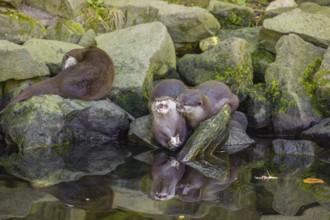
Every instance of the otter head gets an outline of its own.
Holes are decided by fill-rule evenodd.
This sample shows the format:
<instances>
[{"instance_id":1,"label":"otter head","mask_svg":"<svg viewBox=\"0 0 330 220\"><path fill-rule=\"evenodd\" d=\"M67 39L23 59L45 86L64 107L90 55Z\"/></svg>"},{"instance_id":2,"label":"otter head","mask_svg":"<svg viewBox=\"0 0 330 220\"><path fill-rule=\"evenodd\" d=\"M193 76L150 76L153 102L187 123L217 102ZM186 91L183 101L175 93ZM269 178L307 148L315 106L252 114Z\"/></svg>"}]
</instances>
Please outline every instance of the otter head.
<instances>
[{"instance_id":1,"label":"otter head","mask_svg":"<svg viewBox=\"0 0 330 220\"><path fill-rule=\"evenodd\" d=\"M71 50L64 55L62 59L62 70L74 65L75 65L83 60L83 56L87 49L85 48L81 49L75 49Z\"/></svg>"},{"instance_id":2,"label":"otter head","mask_svg":"<svg viewBox=\"0 0 330 220\"><path fill-rule=\"evenodd\" d=\"M178 183L181 179L185 171L185 165L179 162L174 159L169 157L168 152L162 150L153 155L153 162L151 170L151 174L152 182L150 193L151 197L157 200L163 201L168 200L174 197L176 193L176 188Z\"/></svg>"},{"instance_id":3,"label":"otter head","mask_svg":"<svg viewBox=\"0 0 330 220\"><path fill-rule=\"evenodd\" d=\"M151 108L152 112L155 112L161 114L166 114L170 112L171 110L175 110L177 105L175 100L173 98L165 96L161 96L163 97L157 97L152 101Z\"/></svg>"},{"instance_id":4,"label":"otter head","mask_svg":"<svg viewBox=\"0 0 330 220\"><path fill-rule=\"evenodd\" d=\"M177 97L177 102L179 103L177 106L177 111L183 113L188 120L189 125L194 128L198 125L198 123L208 117L209 112L211 111L211 107L207 97L200 92L199 90L193 89L187 89Z\"/></svg>"}]
</instances>

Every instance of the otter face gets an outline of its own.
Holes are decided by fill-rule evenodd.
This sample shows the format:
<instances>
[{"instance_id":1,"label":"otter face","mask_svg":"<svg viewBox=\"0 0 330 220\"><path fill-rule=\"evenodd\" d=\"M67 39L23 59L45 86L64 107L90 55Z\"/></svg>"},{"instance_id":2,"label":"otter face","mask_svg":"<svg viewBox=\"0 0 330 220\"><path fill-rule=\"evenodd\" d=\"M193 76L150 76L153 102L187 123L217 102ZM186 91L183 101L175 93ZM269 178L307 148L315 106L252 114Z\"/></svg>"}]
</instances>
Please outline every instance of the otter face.
<instances>
[{"instance_id":1,"label":"otter face","mask_svg":"<svg viewBox=\"0 0 330 220\"><path fill-rule=\"evenodd\" d=\"M67 54L65 54L65 58L63 58L62 69L65 69L69 67L77 64L78 62L76 58Z\"/></svg>"},{"instance_id":2,"label":"otter face","mask_svg":"<svg viewBox=\"0 0 330 220\"><path fill-rule=\"evenodd\" d=\"M175 100L169 97L156 97L152 103L151 108L153 112L156 112L160 114L167 114L169 111L177 109L176 108L176 104Z\"/></svg>"}]
</instances>

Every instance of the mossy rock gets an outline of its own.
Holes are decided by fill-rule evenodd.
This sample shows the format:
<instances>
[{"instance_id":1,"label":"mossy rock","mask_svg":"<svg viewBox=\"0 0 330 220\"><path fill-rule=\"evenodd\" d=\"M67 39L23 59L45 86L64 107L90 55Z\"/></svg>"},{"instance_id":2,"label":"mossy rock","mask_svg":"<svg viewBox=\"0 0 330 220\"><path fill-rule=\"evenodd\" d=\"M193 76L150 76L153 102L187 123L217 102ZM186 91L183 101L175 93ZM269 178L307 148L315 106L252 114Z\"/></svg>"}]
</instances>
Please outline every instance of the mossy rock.
<instances>
[{"instance_id":1,"label":"mossy rock","mask_svg":"<svg viewBox=\"0 0 330 220\"><path fill-rule=\"evenodd\" d=\"M0 8L0 24L1 22L0 31L0 39L8 40L19 44L23 43L29 39L34 38L43 38L46 34L46 30L40 21L37 20L23 14L13 9L5 8Z\"/></svg>"},{"instance_id":2,"label":"mossy rock","mask_svg":"<svg viewBox=\"0 0 330 220\"><path fill-rule=\"evenodd\" d=\"M254 83L266 82L265 81L265 76L267 68L269 64L275 61L275 55L272 53L264 49L258 49L252 53L252 60L254 77L253 78Z\"/></svg>"},{"instance_id":3,"label":"mossy rock","mask_svg":"<svg viewBox=\"0 0 330 220\"><path fill-rule=\"evenodd\" d=\"M79 23L72 20L62 19L60 19L55 22L47 28L47 34L46 38L51 40L55 40L67 42L72 43L78 43L81 37L85 34L85 30L83 28Z\"/></svg>"}]
</instances>

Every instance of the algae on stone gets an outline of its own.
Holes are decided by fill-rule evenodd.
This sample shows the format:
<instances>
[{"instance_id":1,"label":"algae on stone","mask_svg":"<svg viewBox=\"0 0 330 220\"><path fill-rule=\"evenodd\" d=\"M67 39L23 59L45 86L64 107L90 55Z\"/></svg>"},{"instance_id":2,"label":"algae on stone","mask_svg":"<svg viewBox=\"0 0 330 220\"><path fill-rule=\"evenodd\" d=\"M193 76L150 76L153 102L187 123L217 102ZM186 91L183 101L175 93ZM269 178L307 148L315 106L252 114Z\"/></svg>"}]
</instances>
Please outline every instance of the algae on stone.
<instances>
[{"instance_id":1,"label":"algae on stone","mask_svg":"<svg viewBox=\"0 0 330 220\"><path fill-rule=\"evenodd\" d=\"M74 43L77 44L82 36L85 32L85 31L79 23L72 20L62 19L63 20L58 20L51 25L47 28L47 34L46 38L48 39L62 41L70 43Z\"/></svg>"}]
</instances>

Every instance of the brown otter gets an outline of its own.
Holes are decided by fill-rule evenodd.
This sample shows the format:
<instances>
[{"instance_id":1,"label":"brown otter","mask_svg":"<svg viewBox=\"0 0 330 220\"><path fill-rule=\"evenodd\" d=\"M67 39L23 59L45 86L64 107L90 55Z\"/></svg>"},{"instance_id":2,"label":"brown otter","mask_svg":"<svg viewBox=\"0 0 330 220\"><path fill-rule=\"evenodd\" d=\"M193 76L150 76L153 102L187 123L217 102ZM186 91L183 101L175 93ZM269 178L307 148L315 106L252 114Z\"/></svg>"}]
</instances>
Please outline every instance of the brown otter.
<instances>
[{"instance_id":1,"label":"brown otter","mask_svg":"<svg viewBox=\"0 0 330 220\"><path fill-rule=\"evenodd\" d=\"M183 116L176 110L177 102L173 98L166 96L159 97L155 97L151 104L150 108L152 117L152 131L155 139L164 147L170 150L175 150L180 147L184 144L188 137L188 128L185 120Z\"/></svg>"},{"instance_id":2,"label":"brown otter","mask_svg":"<svg viewBox=\"0 0 330 220\"><path fill-rule=\"evenodd\" d=\"M56 94L66 98L90 100L96 100L102 98L110 91L115 75L115 67L109 55L104 51L94 46L81 49L74 49L65 54L62 60L62 71L55 76L39 83L35 84L23 91L8 104L0 113L0 114L10 106L36 95L49 94Z\"/></svg>"},{"instance_id":3,"label":"brown otter","mask_svg":"<svg viewBox=\"0 0 330 220\"><path fill-rule=\"evenodd\" d=\"M156 85L151 92L149 99L149 107L152 117L152 128L153 134L156 140L163 146L171 150L174 150L184 144L188 136L188 130L186 122L181 113L177 112L176 107L177 103L174 99L188 87L181 81L176 79L167 79L163 80Z\"/></svg>"},{"instance_id":4,"label":"brown otter","mask_svg":"<svg viewBox=\"0 0 330 220\"><path fill-rule=\"evenodd\" d=\"M236 95L232 93L229 87L225 84L221 82L215 80L211 80L203 83L191 89L187 89L177 97L177 101L179 102L178 111L183 112L187 120L190 127L194 128L202 121L209 118L213 115L217 113L226 102L230 106L233 113L238 107L239 101Z\"/></svg>"}]
</instances>

